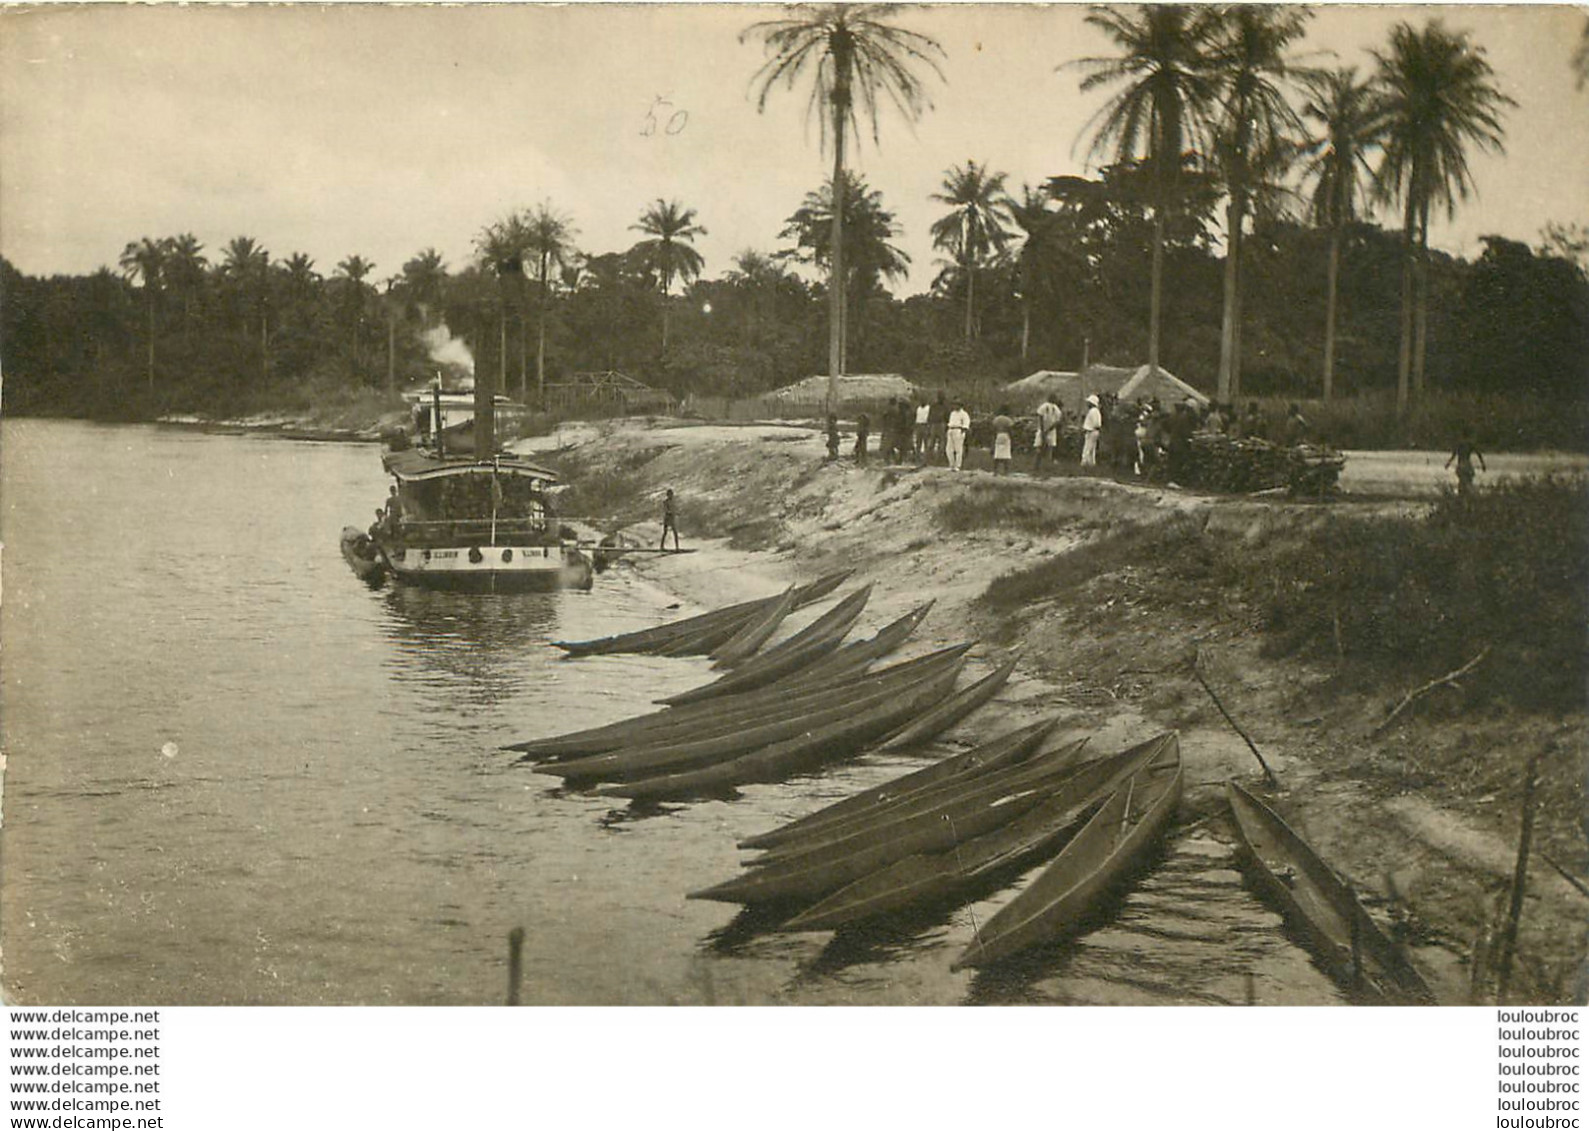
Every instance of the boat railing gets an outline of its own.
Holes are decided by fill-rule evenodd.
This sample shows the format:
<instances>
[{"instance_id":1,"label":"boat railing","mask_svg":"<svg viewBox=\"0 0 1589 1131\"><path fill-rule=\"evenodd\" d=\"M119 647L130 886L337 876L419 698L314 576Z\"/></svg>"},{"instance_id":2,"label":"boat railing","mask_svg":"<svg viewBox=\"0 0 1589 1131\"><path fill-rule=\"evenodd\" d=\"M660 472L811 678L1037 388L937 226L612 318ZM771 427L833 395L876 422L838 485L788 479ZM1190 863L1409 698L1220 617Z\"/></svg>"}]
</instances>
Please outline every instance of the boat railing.
<instances>
[{"instance_id":1,"label":"boat railing","mask_svg":"<svg viewBox=\"0 0 1589 1131\"><path fill-rule=\"evenodd\" d=\"M406 520L398 522L392 532L397 540L416 544L435 543L460 540L490 543L530 540L550 543L556 541L554 531L544 519L502 518L488 519Z\"/></svg>"}]
</instances>

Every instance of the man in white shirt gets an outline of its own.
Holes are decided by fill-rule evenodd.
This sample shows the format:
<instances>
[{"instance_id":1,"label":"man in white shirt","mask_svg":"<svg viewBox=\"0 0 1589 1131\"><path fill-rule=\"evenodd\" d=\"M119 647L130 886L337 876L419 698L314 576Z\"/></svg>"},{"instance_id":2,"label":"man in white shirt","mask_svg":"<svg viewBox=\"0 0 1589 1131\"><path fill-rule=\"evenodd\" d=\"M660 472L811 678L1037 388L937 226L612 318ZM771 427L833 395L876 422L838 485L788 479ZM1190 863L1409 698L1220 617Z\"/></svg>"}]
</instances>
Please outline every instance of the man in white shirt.
<instances>
[{"instance_id":1,"label":"man in white shirt","mask_svg":"<svg viewBox=\"0 0 1589 1131\"><path fill-rule=\"evenodd\" d=\"M1063 411L1049 396L1037 409L1039 425L1038 443L1036 447L1034 469L1041 467L1045 453L1051 462L1057 462L1057 446L1059 429L1063 420Z\"/></svg>"},{"instance_id":2,"label":"man in white shirt","mask_svg":"<svg viewBox=\"0 0 1589 1131\"><path fill-rule=\"evenodd\" d=\"M1092 394L1085 399L1089 407L1083 422L1084 441L1081 462L1082 467L1096 466L1098 441L1102 425L1102 417L1098 395Z\"/></svg>"},{"instance_id":3,"label":"man in white shirt","mask_svg":"<svg viewBox=\"0 0 1589 1131\"><path fill-rule=\"evenodd\" d=\"M961 470L966 439L971 425L971 419L963 404L957 402L955 409L949 416L947 427L947 454L949 467L954 470Z\"/></svg>"},{"instance_id":4,"label":"man in white shirt","mask_svg":"<svg viewBox=\"0 0 1589 1131\"><path fill-rule=\"evenodd\" d=\"M913 449L917 464L921 465L925 463L929 444L930 428L930 405L926 397L921 396L915 410L913 437Z\"/></svg>"}]
</instances>

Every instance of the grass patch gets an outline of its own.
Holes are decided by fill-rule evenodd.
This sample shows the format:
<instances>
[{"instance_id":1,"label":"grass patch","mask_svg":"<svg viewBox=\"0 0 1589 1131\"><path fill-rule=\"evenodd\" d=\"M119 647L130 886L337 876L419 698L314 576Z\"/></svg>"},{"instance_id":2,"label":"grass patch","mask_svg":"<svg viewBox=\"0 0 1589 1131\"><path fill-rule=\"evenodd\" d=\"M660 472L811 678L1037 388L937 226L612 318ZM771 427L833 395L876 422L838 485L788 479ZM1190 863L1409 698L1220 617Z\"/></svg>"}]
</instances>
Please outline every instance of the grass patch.
<instances>
[{"instance_id":1,"label":"grass patch","mask_svg":"<svg viewBox=\"0 0 1589 1131\"><path fill-rule=\"evenodd\" d=\"M948 533L965 533L988 529L1011 529L1038 536L1047 536L1108 528L1116 522L1096 495L1056 491L1033 486L1007 486L984 483L975 483L939 505L936 516L939 526Z\"/></svg>"},{"instance_id":2,"label":"grass patch","mask_svg":"<svg viewBox=\"0 0 1589 1131\"><path fill-rule=\"evenodd\" d=\"M1146 525L1128 525L1028 569L1016 571L996 578L978 601L991 612L1013 612L1035 602L1076 596L1087 581L1132 566L1152 566L1175 561L1188 579L1195 578L1201 566L1206 576L1207 555L1198 519L1183 515Z\"/></svg>"}]
</instances>

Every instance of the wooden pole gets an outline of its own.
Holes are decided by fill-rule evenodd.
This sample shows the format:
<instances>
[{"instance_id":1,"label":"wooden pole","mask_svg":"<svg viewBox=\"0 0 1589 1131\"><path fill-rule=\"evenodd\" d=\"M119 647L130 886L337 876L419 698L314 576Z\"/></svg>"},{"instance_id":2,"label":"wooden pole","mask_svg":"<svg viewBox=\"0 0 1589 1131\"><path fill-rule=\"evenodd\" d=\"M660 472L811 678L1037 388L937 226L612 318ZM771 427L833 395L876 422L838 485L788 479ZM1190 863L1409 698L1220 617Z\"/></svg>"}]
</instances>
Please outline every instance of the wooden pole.
<instances>
[{"instance_id":1,"label":"wooden pole","mask_svg":"<svg viewBox=\"0 0 1589 1131\"><path fill-rule=\"evenodd\" d=\"M1258 749L1253 741L1228 712L1200 671L1200 648L1193 660L1193 674L1225 719L1245 742L1260 765L1267 781L1272 786L1279 786L1277 777Z\"/></svg>"},{"instance_id":2,"label":"wooden pole","mask_svg":"<svg viewBox=\"0 0 1589 1131\"><path fill-rule=\"evenodd\" d=\"M1535 753L1529 762L1522 805L1522 816L1518 852L1506 922L1503 931L1497 978L1496 1002L1503 1005L1508 990L1519 922L1525 893L1527 867L1532 838L1541 751Z\"/></svg>"},{"instance_id":3,"label":"wooden pole","mask_svg":"<svg viewBox=\"0 0 1589 1131\"><path fill-rule=\"evenodd\" d=\"M525 934L523 927L514 927L509 934L509 978L507 1003L510 1007L520 1005L520 995L522 976L522 951Z\"/></svg>"}]
</instances>

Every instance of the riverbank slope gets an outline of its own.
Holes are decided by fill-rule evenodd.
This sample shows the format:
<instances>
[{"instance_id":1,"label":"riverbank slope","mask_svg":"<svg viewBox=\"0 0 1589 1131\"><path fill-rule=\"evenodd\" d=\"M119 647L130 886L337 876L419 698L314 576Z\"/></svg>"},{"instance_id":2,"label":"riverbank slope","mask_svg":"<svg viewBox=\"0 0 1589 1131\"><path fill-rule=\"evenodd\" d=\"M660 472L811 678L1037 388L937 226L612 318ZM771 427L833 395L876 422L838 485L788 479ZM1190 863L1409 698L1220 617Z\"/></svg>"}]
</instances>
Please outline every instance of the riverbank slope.
<instances>
[{"instance_id":1,"label":"riverbank slope","mask_svg":"<svg viewBox=\"0 0 1589 1131\"><path fill-rule=\"evenodd\" d=\"M1500 697L1473 702L1437 686L1383 725L1395 705L1427 680L1422 673L1367 670L1338 639L1337 654L1279 650L1257 563L1272 567L1278 552L1327 552L1338 515L1388 525L1415 523L1433 504L1416 497L1314 504L1209 497L1064 472L1048 477L826 461L819 435L788 426L672 426L617 422L567 427L534 447L575 483L569 509L598 527L647 541L658 537L661 491L675 489L688 554L640 560L631 566L699 607L772 592L793 580L844 567L876 585L868 622L877 625L929 596L937 603L923 630L924 643L977 638L982 663L1012 647L1023 651L1018 678L958 736L970 740L1055 712L1066 729L1108 746L1171 727L1181 731L1190 774L1185 819L1222 825L1219 785L1229 777L1258 782L1259 765L1202 687L1206 680L1279 777L1270 798L1420 954L1446 1001L1492 1000L1496 963L1489 959L1514 865L1527 765L1537 753L1541 777L1534 850L1511 985L1514 1000L1561 1002L1583 997L1584 897L1541 858L1541 851L1576 875L1585 872L1583 775L1586 721L1582 706L1521 708Z\"/></svg>"}]
</instances>

